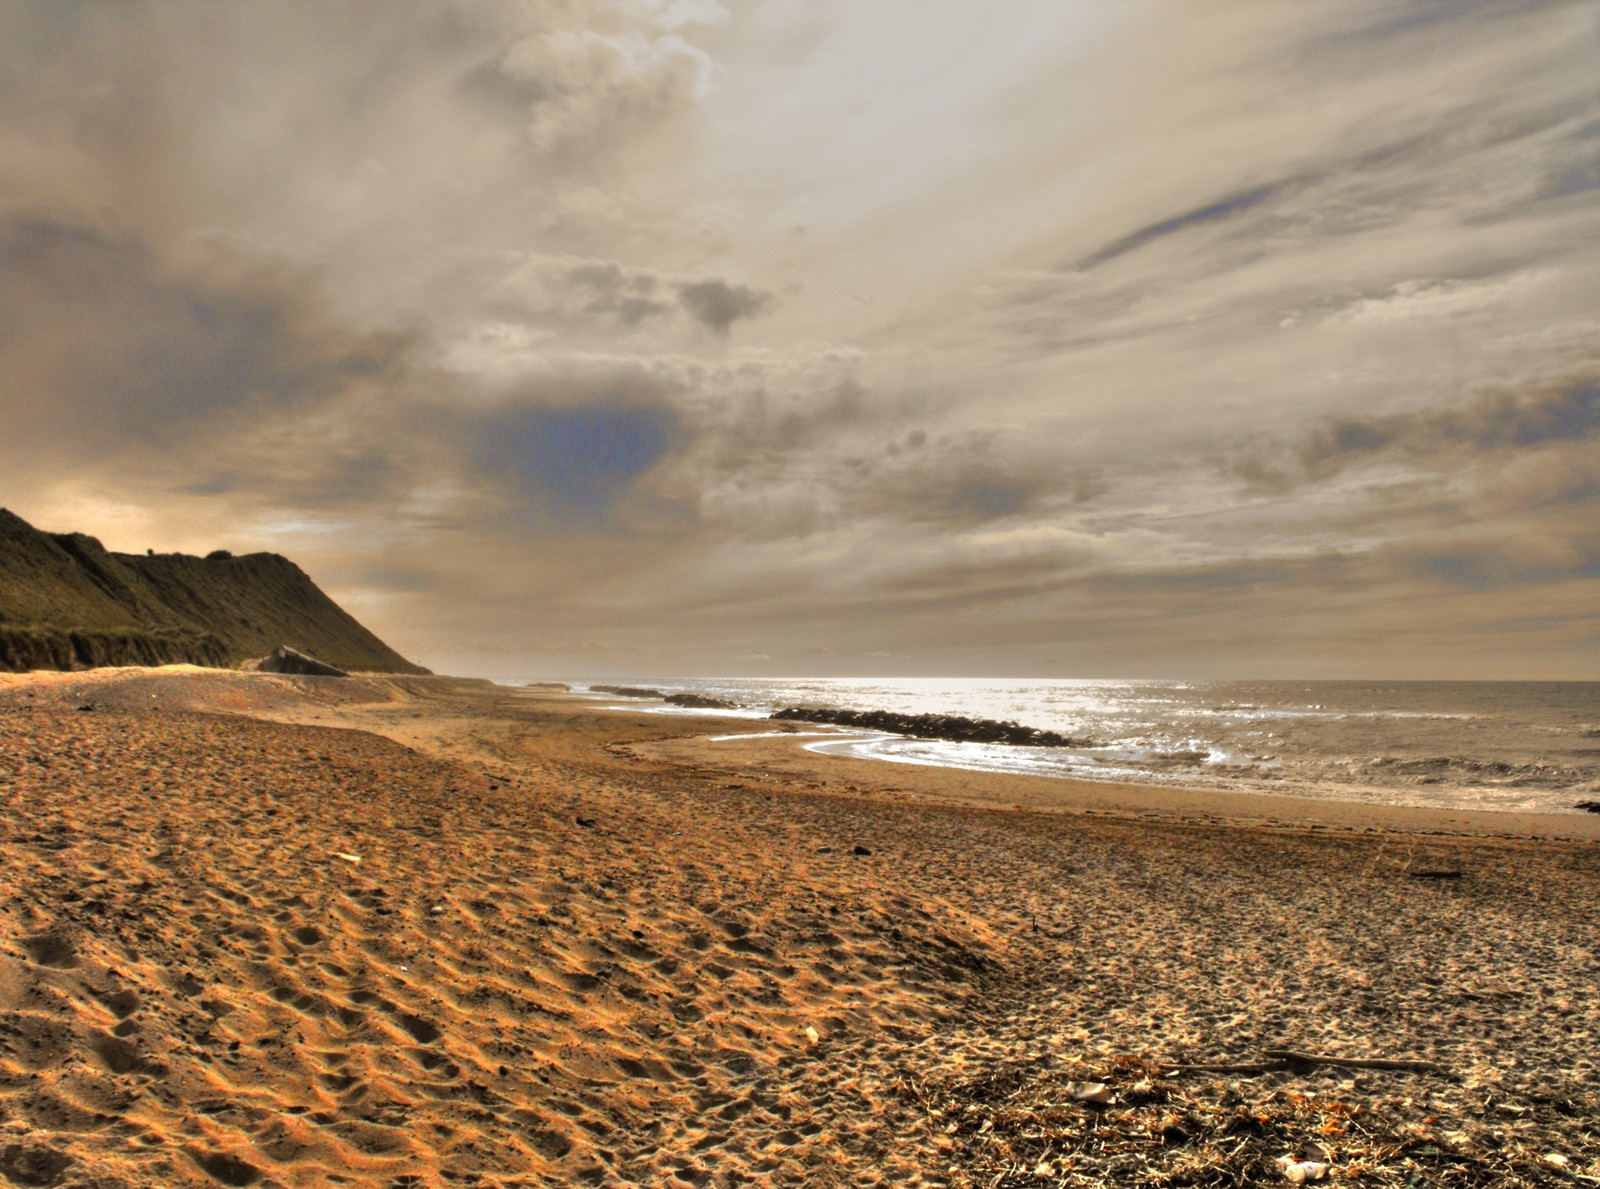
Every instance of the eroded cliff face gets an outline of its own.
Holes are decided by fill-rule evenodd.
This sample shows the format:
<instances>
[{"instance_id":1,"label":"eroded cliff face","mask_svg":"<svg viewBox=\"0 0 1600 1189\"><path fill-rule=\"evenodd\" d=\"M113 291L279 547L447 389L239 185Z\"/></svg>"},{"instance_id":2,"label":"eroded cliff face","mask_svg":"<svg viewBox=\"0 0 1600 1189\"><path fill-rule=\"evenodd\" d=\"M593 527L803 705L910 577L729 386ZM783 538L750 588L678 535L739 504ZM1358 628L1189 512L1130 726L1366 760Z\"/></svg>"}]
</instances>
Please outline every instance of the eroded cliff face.
<instances>
[{"instance_id":1,"label":"eroded cliff face","mask_svg":"<svg viewBox=\"0 0 1600 1189\"><path fill-rule=\"evenodd\" d=\"M324 594L298 566L277 554L260 553L237 557L220 552L205 558L176 554L142 556L108 552L93 536L43 533L6 510L0 508L0 669L69 668L186 662L214 666L230 666L287 645L349 670L426 673L390 648Z\"/></svg>"}]
</instances>

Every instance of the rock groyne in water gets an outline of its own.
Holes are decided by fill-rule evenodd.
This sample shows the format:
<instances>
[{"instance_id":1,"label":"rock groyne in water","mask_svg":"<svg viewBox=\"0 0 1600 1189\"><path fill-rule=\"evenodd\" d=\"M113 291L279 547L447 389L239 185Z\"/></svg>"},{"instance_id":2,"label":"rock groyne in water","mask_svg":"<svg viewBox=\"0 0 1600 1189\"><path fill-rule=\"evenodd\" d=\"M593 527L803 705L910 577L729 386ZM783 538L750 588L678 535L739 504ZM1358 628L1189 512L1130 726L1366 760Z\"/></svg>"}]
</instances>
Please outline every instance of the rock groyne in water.
<instances>
[{"instance_id":1,"label":"rock groyne in water","mask_svg":"<svg viewBox=\"0 0 1600 1189\"><path fill-rule=\"evenodd\" d=\"M674 693L666 696L665 701L669 704L685 708L721 710L739 709L738 704L730 701L712 696L692 693Z\"/></svg>"},{"instance_id":2,"label":"rock groyne in water","mask_svg":"<svg viewBox=\"0 0 1600 1189\"><path fill-rule=\"evenodd\" d=\"M1019 723L941 714L906 714L880 710L862 711L830 708L788 707L771 714L771 719L831 724L935 740L1045 747L1091 747L1099 745L1090 739L1075 739L1057 732L1024 726Z\"/></svg>"}]
</instances>

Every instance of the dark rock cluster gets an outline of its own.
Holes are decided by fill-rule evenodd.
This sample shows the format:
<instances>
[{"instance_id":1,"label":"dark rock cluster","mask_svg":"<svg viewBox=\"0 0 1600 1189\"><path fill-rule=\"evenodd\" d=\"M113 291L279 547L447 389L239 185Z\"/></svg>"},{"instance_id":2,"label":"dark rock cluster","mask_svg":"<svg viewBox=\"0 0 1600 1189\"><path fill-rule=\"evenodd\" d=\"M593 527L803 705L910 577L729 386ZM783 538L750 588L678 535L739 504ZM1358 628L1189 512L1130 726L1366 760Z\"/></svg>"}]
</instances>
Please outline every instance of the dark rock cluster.
<instances>
[{"instance_id":1,"label":"dark rock cluster","mask_svg":"<svg viewBox=\"0 0 1600 1189\"><path fill-rule=\"evenodd\" d=\"M606 685L590 685L590 691L616 696L647 699L660 699L663 695L659 689Z\"/></svg>"},{"instance_id":2,"label":"dark rock cluster","mask_svg":"<svg viewBox=\"0 0 1600 1189\"><path fill-rule=\"evenodd\" d=\"M1024 726L1014 722L972 718L955 715L930 714L912 715L879 710L865 711L826 708L788 707L770 715L775 720L814 722L868 729L920 738L959 742L974 742L1046 747L1083 747L1096 745L1091 741L1071 738L1056 732Z\"/></svg>"},{"instance_id":3,"label":"dark rock cluster","mask_svg":"<svg viewBox=\"0 0 1600 1189\"><path fill-rule=\"evenodd\" d=\"M284 644L260 662L260 670L264 672L284 674L336 677L345 677L349 675L346 670L319 660Z\"/></svg>"},{"instance_id":4,"label":"dark rock cluster","mask_svg":"<svg viewBox=\"0 0 1600 1189\"><path fill-rule=\"evenodd\" d=\"M665 701L670 704L687 708L725 710L738 708L736 703L710 696L692 693L674 693L667 696Z\"/></svg>"}]
</instances>

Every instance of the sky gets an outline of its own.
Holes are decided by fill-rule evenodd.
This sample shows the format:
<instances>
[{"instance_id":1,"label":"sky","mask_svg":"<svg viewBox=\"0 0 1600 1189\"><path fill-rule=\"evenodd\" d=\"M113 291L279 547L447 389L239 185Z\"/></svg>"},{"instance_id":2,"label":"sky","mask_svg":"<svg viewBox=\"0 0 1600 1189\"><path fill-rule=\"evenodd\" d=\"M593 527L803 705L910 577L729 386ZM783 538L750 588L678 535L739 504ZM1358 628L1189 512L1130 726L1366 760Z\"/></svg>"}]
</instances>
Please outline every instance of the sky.
<instances>
[{"instance_id":1,"label":"sky","mask_svg":"<svg viewBox=\"0 0 1600 1189\"><path fill-rule=\"evenodd\" d=\"M1600 678L1600 4L1593 0L649 0L9 3L0 24L0 503L49 531L85 530L116 550L283 552L392 646L437 671L504 678L800 674L1094 677Z\"/></svg>"}]
</instances>

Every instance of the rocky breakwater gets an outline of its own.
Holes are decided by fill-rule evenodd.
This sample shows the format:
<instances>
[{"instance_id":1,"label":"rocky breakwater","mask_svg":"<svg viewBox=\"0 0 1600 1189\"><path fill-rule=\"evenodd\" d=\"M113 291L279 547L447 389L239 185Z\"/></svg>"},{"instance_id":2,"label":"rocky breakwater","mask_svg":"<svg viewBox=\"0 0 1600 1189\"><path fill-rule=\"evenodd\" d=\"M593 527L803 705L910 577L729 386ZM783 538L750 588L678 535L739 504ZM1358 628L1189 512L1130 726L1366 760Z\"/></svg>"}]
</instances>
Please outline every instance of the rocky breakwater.
<instances>
[{"instance_id":1,"label":"rocky breakwater","mask_svg":"<svg viewBox=\"0 0 1600 1189\"><path fill-rule=\"evenodd\" d=\"M663 697L663 693L660 689L609 685L589 685L590 692L600 693L615 696L645 699L659 699Z\"/></svg>"},{"instance_id":2,"label":"rocky breakwater","mask_svg":"<svg viewBox=\"0 0 1600 1189\"><path fill-rule=\"evenodd\" d=\"M719 710L739 709L737 703L711 696L692 693L674 693L666 696L665 701L669 704L685 708Z\"/></svg>"},{"instance_id":3,"label":"rocky breakwater","mask_svg":"<svg viewBox=\"0 0 1600 1189\"><path fill-rule=\"evenodd\" d=\"M906 714L880 710L864 711L831 708L787 707L771 715L771 719L830 724L934 740L1044 747L1091 747L1099 745L1090 739L1077 739L1052 731L1024 726L1018 723L940 714Z\"/></svg>"}]
</instances>

